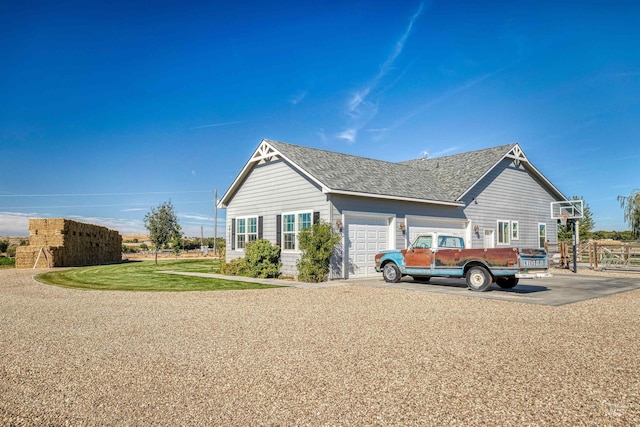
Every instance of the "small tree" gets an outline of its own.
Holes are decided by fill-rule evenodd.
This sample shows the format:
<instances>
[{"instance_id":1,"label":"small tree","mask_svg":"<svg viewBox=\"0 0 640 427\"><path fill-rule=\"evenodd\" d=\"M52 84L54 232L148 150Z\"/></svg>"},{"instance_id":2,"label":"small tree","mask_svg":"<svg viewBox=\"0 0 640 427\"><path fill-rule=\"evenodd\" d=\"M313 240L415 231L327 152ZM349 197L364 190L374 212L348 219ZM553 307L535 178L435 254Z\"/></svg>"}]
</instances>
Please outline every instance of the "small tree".
<instances>
[{"instance_id":1,"label":"small tree","mask_svg":"<svg viewBox=\"0 0 640 427\"><path fill-rule=\"evenodd\" d=\"M171 201L160 204L157 208L151 208L151 211L146 214L144 218L144 222L145 226L149 232L150 239L156 248L155 253L155 263L157 266L158 258L158 250L166 245L170 240L179 239L182 237L181 229Z\"/></svg>"},{"instance_id":2,"label":"small tree","mask_svg":"<svg viewBox=\"0 0 640 427\"><path fill-rule=\"evenodd\" d=\"M304 229L299 232L299 245L302 251L301 258L296 262L300 280L308 282L321 282L328 279L331 258L334 252L336 244L340 241L340 235L334 232L330 223L320 220L308 228Z\"/></svg>"}]
</instances>

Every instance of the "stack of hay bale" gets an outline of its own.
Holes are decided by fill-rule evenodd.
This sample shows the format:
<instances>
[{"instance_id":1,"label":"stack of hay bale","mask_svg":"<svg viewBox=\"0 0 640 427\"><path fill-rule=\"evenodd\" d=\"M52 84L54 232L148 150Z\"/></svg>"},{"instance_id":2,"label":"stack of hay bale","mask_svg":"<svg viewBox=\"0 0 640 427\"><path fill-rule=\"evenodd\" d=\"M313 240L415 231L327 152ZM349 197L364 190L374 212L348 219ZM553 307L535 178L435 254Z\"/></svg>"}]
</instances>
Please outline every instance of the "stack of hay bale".
<instances>
[{"instance_id":1,"label":"stack of hay bale","mask_svg":"<svg viewBox=\"0 0 640 427\"><path fill-rule=\"evenodd\" d=\"M29 219L30 242L29 246L18 247L16 254L16 268L34 268L61 267L80 266L116 263L121 261L122 243L122 238L118 232L98 225L83 223L62 218L53 219Z\"/></svg>"}]
</instances>

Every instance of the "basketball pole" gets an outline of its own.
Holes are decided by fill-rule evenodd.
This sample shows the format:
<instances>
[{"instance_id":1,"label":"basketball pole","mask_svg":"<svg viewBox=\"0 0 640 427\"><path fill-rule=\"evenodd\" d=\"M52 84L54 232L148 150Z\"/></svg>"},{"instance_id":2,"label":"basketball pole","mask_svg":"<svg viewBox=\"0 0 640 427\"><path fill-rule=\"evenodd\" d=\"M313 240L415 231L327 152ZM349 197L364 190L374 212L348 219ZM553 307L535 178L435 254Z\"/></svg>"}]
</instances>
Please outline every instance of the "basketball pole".
<instances>
[{"instance_id":1,"label":"basketball pole","mask_svg":"<svg viewBox=\"0 0 640 427\"><path fill-rule=\"evenodd\" d=\"M573 255L573 264L574 268L573 269L574 274L578 273L577 272L577 244L579 237L579 221L575 219L571 221L572 227L572 233Z\"/></svg>"}]
</instances>

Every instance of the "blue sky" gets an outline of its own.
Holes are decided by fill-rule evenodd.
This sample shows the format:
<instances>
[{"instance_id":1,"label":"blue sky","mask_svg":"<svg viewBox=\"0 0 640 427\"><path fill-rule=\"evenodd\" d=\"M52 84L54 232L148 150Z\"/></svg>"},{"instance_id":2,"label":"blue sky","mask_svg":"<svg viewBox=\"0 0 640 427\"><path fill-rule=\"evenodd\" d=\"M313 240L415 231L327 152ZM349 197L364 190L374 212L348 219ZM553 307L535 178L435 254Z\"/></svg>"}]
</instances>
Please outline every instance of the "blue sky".
<instances>
[{"instance_id":1,"label":"blue sky","mask_svg":"<svg viewBox=\"0 0 640 427\"><path fill-rule=\"evenodd\" d=\"M224 193L263 138L390 161L418 158L426 151L434 157L518 142L534 165L567 196L582 196L591 208L598 230L628 230L617 197L640 187L640 6L637 2L545 1L482 2L468 1L307 1L275 2L139 2L121 1L1 2L0 11L0 235L28 235L28 217L65 217L104 225L124 233L145 232L142 217L154 206L171 199L187 236L213 235L213 190Z\"/></svg>"}]
</instances>

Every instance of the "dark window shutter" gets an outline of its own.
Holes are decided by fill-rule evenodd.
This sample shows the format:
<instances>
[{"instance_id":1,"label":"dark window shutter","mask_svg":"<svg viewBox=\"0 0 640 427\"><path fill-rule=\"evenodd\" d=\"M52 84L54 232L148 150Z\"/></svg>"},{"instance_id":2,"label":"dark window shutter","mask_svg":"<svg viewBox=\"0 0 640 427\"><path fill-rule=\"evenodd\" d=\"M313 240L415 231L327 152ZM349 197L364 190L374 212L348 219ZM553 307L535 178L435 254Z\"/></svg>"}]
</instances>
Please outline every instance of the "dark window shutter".
<instances>
[{"instance_id":1,"label":"dark window shutter","mask_svg":"<svg viewBox=\"0 0 640 427\"><path fill-rule=\"evenodd\" d=\"M319 222L320 218L320 212L313 212L313 223L316 224Z\"/></svg>"},{"instance_id":2,"label":"dark window shutter","mask_svg":"<svg viewBox=\"0 0 640 427\"><path fill-rule=\"evenodd\" d=\"M278 246L282 246L282 215L277 215L276 218L276 243Z\"/></svg>"},{"instance_id":3,"label":"dark window shutter","mask_svg":"<svg viewBox=\"0 0 640 427\"><path fill-rule=\"evenodd\" d=\"M236 232L236 222L235 218L232 218L231 221L231 250L235 250Z\"/></svg>"},{"instance_id":4,"label":"dark window shutter","mask_svg":"<svg viewBox=\"0 0 640 427\"><path fill-rule=\"evenodd\" d=\"M263 216L259 216L258 219L258 225L257 223L258 231L258 239L263 239Z\"/></svg>"}]
</instances>

